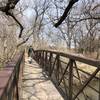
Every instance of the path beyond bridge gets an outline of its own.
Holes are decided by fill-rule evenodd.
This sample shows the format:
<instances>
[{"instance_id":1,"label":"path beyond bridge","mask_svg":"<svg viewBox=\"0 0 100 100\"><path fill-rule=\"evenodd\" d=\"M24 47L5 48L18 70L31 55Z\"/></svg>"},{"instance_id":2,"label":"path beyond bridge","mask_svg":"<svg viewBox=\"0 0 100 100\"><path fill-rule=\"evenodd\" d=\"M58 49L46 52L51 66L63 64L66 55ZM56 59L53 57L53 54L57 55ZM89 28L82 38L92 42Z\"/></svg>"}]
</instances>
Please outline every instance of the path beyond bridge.
<instances>
[{"instance_id":1,"label":"path beyond bridge","mask_svg":"<svg viewBox=\"0 0 100 100\"><path fill-rule=\"evenodd\" d=\"M25 65L23 73L23 81L21 87L22 87L21 90L21 98L19 99L24 100L64 100L60 94L57 90L54 85L49 78L45 73L38 63L34 60L33 59L31 64L29 64L29 62L30 58L26 56L25 59Z\"/></svg>"}]
</instances>

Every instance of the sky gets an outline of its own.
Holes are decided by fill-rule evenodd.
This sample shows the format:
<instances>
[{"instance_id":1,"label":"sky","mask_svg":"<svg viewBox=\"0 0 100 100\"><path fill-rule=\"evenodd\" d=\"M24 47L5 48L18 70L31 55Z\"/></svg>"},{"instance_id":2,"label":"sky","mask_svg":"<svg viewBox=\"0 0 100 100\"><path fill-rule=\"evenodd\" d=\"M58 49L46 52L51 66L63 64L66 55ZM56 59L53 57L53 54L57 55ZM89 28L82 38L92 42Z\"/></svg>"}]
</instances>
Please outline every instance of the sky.
<instances>
[{"instance_id":1,"label":"sky","mask_svg":"<svg viewBox=\"0 0 100 100\"><path fill-rule=\"evenodd\" d=\"M24 16L22 22L25 28L27 29L27 27L31 27L33 22L34 22L34 19L35 13L33 9L34 7L34 1L37 1L35 0L21 0L20 2L20 6L23 7L23 10L26 6L26 8L23 13ZM47 34L49 30L49 27L51 31L51 28L54 33L59 31L57 30L59 29L54 28L54 26L50 24L49 23L46 27L45 25L45 31L44 29L45 33L42 33L45 35L46 32ZM79 8L81 5L81 0L79 0L80 1L76 4ZM51 9L52 14L56 14L53 12L55 11ZM96 0L95 2L100 2L100 0ZM46 36L43 37L48 38ZM88 0L84 0L86 1ZM66 6L67 6L67 5L66 4ZM78 10L79 10L79 9L78 8Z\"/></svg>"}]
</instances>

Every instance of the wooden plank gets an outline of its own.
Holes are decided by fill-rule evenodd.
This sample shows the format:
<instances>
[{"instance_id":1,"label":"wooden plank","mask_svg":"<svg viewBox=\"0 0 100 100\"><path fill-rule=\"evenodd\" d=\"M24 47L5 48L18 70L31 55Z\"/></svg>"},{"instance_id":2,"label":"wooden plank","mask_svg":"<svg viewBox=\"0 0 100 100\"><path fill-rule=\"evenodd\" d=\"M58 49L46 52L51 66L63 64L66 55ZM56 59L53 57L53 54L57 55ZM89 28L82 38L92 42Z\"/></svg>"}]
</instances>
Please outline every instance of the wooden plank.
<instances>
[{"instance_id":1,"label":"wooden plank","mask_svg":"<svg viewBox=\"0 0 100 100\"><path fill-rule=\"evenodd\" d=\"M46 74L42 69L38 63L37 63L34 59L30 65L29 62L30 58L26 58L26 61L23 75L23 79L22 90L20 91L21 95L21 99L24 100L29 100L27 99L32 100L64 100L60 93L59 93L49 78Z\"/></svg>"}]
</instances>

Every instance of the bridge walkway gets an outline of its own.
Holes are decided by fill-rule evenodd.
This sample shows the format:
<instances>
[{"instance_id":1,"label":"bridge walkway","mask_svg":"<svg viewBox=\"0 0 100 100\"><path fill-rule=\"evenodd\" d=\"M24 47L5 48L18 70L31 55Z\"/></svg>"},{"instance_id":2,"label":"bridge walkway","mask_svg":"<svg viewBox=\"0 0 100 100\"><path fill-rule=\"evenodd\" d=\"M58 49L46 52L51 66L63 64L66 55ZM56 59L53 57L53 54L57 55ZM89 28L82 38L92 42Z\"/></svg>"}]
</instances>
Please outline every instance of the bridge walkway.
<instances>
[{"instance_id":1,"label":"bridge walkway","mask_svg":"<svg viewBox=\"0 0 100 100\"><path fill-rule=\"evenodd\" d=\"M33 59L31 64L29 63L30 59L26 54L25 59L25 65L23 73L22 82L20 96L21 94L21 100L64 100L53 84L49 78L45 73L38 63L34 60Z\"/></svg>"}]
</instances>

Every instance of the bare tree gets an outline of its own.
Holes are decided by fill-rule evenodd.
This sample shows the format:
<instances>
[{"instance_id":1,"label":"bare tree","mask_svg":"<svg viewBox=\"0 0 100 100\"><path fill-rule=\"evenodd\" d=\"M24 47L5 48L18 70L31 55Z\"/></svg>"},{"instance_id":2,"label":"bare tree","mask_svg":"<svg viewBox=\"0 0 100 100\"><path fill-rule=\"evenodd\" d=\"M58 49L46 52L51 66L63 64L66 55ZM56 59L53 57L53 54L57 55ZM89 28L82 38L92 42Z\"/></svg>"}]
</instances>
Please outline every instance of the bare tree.
<instances>
[{"instance_id":1,"label":"bare tree","mask_svg":"<svg viewBox=\"0 0 100 100\"><path fill-rule=\"evenodd\" d=\"M20 32L19 37L21 37L23 29L23 27L21 23L17 20L12 11L20 0L6 0L4 3L2 0L1 4L0 11L4 12L6 15L12 17L15 21L20 27Z\"/></svg>"},{"instance_id":2,"label":"bare tree","mask_svg":"<svg viewBox=\"0 0 100 100\"><path fill-rule=\"evenodd\" d=\"M4 64L5 62L11 58L16 48L16 44L17 44L15 32L16 27L12 27L11 25L9 28L8 24L11 22L9 21L7 21L6 18L1 15L0 16L0 24L1 22L0 27L0 53L1 51L0 55L0 59L3 59L1 60L0 61L1 63L0 64Z\"/></svg>"}]
</instances>

